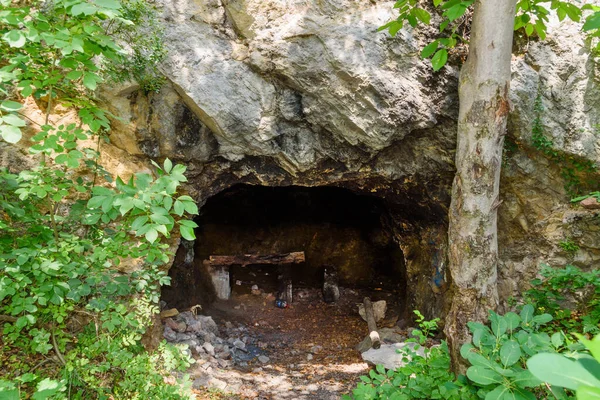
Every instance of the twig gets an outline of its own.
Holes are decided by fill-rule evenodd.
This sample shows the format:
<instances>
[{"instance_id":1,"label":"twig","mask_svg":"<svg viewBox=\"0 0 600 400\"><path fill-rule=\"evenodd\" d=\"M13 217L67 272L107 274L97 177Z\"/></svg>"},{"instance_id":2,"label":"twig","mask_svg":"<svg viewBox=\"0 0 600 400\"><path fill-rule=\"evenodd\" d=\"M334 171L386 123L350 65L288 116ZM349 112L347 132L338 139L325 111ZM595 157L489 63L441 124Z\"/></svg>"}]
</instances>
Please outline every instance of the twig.
<instances>
[{"instance_id":1,"label":"twig","mask_svg":"<svg viewBox=\"0 0 600 400\"><path fill-rule=\"evenodd\" d=\"M63 356L58 347L53 330L51 334L52 339L52 343L55 351L59 359L62 363L64 365L66 365L66 362Z\"/></svg>"},{"instance_id":2,"label":"twig","mask_svg":"<svg viewBox=\"0 0 600 400\"><path fill-rule=\"evenodd\" d=\"M6 315L0 315L0 322L16 322L18 318L12 316Z\"/></svg>"}]
</instances>

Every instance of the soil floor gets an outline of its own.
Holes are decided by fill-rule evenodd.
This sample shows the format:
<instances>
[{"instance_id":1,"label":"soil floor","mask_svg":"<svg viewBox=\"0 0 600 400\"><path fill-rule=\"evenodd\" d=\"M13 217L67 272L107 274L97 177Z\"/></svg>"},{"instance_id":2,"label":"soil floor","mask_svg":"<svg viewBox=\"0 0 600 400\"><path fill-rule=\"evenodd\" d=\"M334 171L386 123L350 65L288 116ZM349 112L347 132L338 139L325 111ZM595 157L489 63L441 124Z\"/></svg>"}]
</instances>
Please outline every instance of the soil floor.
<instances>
[{"instance_id":1,"label":"soil floor","mask_svg":"<svg viewBox=\"0 0 600 400\"><path fill-rule=\"evenodd\" d=\"M358 314L358 305L366 295L373 300L386 300L388 304L387 320L382 321L381 326L395 326L399 315L398 295L390 291L341 289L340 301L329 305L322 301L321 291L317 289L298 289L294 291L294 302L284 309L275 307L273 294L255 291L255 294L234 292L230 300L216 302L208 310L203 310L203 314L212 316L224 337L241 338L246 342L245 352L240 353L222 369L200 357L190 370L198 398L203 399L274 399L320 400L339 399L344 393L349 393L359 380L359 376L367 373L369 368L355 348L367 335L367 325Z\"/></svg>"}]
</instances>

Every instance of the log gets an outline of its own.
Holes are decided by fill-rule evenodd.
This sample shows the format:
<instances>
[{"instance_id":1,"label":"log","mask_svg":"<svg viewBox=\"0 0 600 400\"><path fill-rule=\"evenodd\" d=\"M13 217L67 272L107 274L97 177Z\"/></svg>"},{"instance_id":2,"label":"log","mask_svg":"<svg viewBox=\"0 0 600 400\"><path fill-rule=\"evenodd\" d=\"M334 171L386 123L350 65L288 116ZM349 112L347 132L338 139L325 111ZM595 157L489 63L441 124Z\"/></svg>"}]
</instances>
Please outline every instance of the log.
<instances>
[{"instance_id":1,"label":"log","mask_svg":"<svg viewBox=\"0 0 600 400\"><path fill-rule=\"evenodd\" d=\"M379 349L381 345L380 337L377 331L377 325L376 325L372 303L368 297L365 297L363 301L364 305L365 313L369 331L369 336L371 340L371 346L375 349Z\"/></svg>"},{"instance_id":2,"label":"log","mask_svg":"<svg viewBox=\"0 0 600 400\"><path fill-rule=\"evenodd\" d=\"M209 258L210 265L215 266L221 266L238 265L245 266L255 264L295 264L305 262L305 256L304 252L292 252L290 253L264 255L211 255Z\"/></svg>"}]
</instances>

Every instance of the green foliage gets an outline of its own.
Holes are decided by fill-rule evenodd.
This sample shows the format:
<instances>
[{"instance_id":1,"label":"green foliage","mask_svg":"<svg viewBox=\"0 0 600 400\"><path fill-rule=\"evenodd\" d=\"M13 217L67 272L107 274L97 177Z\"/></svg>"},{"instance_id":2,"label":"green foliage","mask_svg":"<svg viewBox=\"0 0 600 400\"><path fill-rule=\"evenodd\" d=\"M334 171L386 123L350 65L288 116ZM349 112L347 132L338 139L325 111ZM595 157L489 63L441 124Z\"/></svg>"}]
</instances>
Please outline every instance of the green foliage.
<instances>
[{"instance_id":1,"label":"green foliage","mask_svg":"<svg viewBox=\"0 0 600 400\"><path fill-rule=\"evenodd\" d=\"M572 239L566 239L560 242L559 241L559 246L568 253L572 255L576 253L580 248Z\"/></svg>"},{"instance_id":2,"label":"green foliage","mask_svg":"<svg viewBox=\"0 0 600 400\"><path fill-rule=\"evenodd\" d=\"M440 346L429 348L425 347L429 337L433 336L437 328L438 318L427 322L420 312L415 310L420 329L413 330L412 335L417 338L408 340L407 342L419 343L414 348L407 346L398 351L402 354L405 365L395 370L386 370L383 366L379 365L366 376L361 376L361 381L353 391L352 396L347 395L342 398L347 400L406 399L473 399L477 398L462 376L459 380L454 380L454 376L450 371L450 359L447 344L443 341ZM422 346L423 356L416 351Z\"/></svg>"},{"instance_id":3,"label":"green foliage","mask_svg":"<svg viewBox=\"0 0 600 400\"><path fill-rule=\"evenodd\" d=\"M562 349L565 344L565 336L561 333L556 333L551 336L540 329L552 320L552 316L548 314L535 315L533 306L528 304L524 306L519 315L511 311L503 316L490 312L490 326L475 322L468 322L469 329L472 334L472 343L465 343L461 349L461 355L469 361L472 366L467 369L467 376L474 386L480 388L477 393L480 398L490 399L511 398L536 399L535 394L548 390L541 386L543 382L535 378L526 368L526 359L540 352L555 352Z\"/></svg>"},{"instance_id":4,"label":"green foliage","mask_svg":"<svg viewBox=\"0 0 600 400\"><path fill-rule=\"evenodd\" d=\"M600 37L600 7L586 4L581 7L568 1L552 0L519 0L516 6L516 15L514 29L525 33L527 37L536 36L544 40L547 33L547 23L551 12L555 12L561 22L567 17L574 21L580 21L584 11L588 11L583 28L591 41ZM460 32L461 26L469 24L469 12L475 0L432 0L431 4L440 17L439 31L443 36L434 40L423 48L421 52L421 58L430 58L434 71L440 70L447 62L449 53L460 44L467 44L469 39ZM399 14L396 20L391 21L379 28L379 30L387 30L393 37L404 27L406 22L414 29L421 23L429 25L431 21L431 15L424 4L429 2L414 0L397 0L393 7L398 10ZM596 43L595 47L596 51L600 51L600 43ZM463 27L462 31L469 31Z\"/></svg>"},{"instance_id":5,"label":"green foliage","mask_svg":"<svg viewBox=\"0 0 600 400\"><path fill-rule=\"evenodd\" d=\"M542 380L558 387L561 387L576 391L577 399L584 400L600 399L600 334L592 340L588 340L580 336L580 340L584 344L591 354L591 356L583 353L578 353L570 354L568 357L562 354L543 353L533 356L527 363L528 367L533 375Z\"/></svg>"},{"instance_id":6,"label":"green foliage","mask_svg":"<svg viewBox=\"0 0 600 400\"><path fill-rule=\"evenodd\" d=\"M98 106L92 96L97 84L106 79L139 79L145 91L157 91L160 79L155 66L162 56L159 37L140 29L154 22L150 7L142 1L93 0L22 1L0 0L0 50L4 57L0 69L0 134L5 141L17 142L26 123L20 113L26 98L33 97L46 112L46 121L31 138L30 154L38 156L39 166L13 174L6 169L0 170L0 312L3 321L0 365L4 379L0 383L0 398L71 399L121 398L132 399L189 399L189 387L166 382L163 376L188 367L191 361L182 349L162 344L157 351L148 354L141 345L141 338L156 313L160 286L170 282L162 267L170 259L169 246L162 240L177 232L186 239L194 239L195 222L183 219L199 212L192 198L180 192L180 185L185 182L185 167L166 160L151 173L140 173L127 179L113 178L99 165L99 143L110 129L110 114ZM49 122L53 107L59 104L76 109L81 123L55 126ZM94 139L96 149L86 147ZM118 45L127 42L127 51Z\"/></svg>"},{"instance_id":7,"label":"green foliage","mask_svg":"<svg viewBox=\"0 0 600 400\"><path fill-rule=\"evenodd\" d=\"M551 368L557 363L549 364L551 359L565 358L561 353L571 357L576 356L597 379L598 367L578 352L582 347L560 332L549 334L544 331L553 320L549 313L536 314L534 306L527 304L521 309L520 313L510 312L503 315L490 312L489 323L469 322L468 326L472 336L472 341L461 346L461 354L471 365L464 376L455 377L450 371L450 360L446 344L425 350L425 356L420 356L413 350L403 350L406 364L394 371L387 371L380 365L367 376L362 376L361 381L353 391L352 396L346 395L344 399L483 399L490 400L503 399L570 398L563 388L576 390L573 386L561 384L570 377L582 381L581 369L572 369L578 374L567 374L566 364L561 368ZM420 329L414 341L424 344L436 326L435 322L421 321ZM593 355L600 356L600 339L588 341L582 337L581 341L589 347ZM552 371L561 381L557 381L546 375L528 370L531 365L539 366L544 371ZM590 385L591 380L585 380ZM576 362L566 359L570 363Z\"/></svg>"},{"instance_id":8,"label":"green foliage","mask_svg":"<svg viewBox=\"0 0 600 400\"><path fill-rule=\"evenodd\" d=\"M594 334L600 333L600 271L596 269L587 272L568 264L565 268L552 268L544 265L540 273L543 278L532 280L533 288L527 291L525 295L528 300L535 304L537 308L552 315L554 320L549 330L564 330L568 332L575 331ZM567 299L571 305L567 308Z\"/></svg>"},{"instance_id":9,"label":"green foliage","mask_svg":"<svg viewBox=\"0 0 600 400\"><path fill-rule=\"evenodd\" d=\"M163 28L159 23L159 15L156 9L145 0L121 0L123 20L115 21L107 28L123 47L127 53L127 57L122 57L118 62L107 65L108 74L113 79L119 82L130 80L139 83L141 88L145 93L158 92L166 80L158 69L158 65L166 56L166 51L163 45Z\"/></svg>"}]
</instances>

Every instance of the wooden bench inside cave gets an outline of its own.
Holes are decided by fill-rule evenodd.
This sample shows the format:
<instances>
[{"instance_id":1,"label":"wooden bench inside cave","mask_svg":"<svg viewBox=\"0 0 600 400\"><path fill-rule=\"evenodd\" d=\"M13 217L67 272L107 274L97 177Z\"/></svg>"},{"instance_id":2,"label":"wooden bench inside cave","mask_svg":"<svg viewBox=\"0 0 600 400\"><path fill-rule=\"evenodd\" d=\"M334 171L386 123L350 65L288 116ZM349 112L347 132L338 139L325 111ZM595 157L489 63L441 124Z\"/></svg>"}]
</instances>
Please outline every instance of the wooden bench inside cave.
<instances>
[{"instance_id":1,"label":"wooden bench inside cave","mask_svg":"<svg viewBox=\"0 0 600 400\"><path fill-rule=\"evenodd\" d=\"M292 294L291 265L305 262L305 252L296 252L261 255L254 254L234 255L211 255L208 260L203 262L207 269L215 289L217 298L224 300L228 300L231 294L230 267L234 265L239 265L245 267L251 265L268 264L281 266L280 271L279 278L285 286L285 297L288 302L292 302Z\"/></svg>"}]
</instances>

